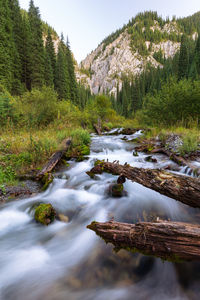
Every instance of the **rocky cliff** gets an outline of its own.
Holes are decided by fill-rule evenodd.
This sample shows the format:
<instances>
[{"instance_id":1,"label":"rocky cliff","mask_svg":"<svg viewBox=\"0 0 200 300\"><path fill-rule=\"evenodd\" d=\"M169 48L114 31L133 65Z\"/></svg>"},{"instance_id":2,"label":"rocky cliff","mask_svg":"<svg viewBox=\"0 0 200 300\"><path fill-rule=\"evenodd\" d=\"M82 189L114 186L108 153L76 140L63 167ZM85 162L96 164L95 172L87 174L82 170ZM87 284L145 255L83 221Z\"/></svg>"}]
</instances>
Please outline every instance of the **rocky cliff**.
<instances>
[{"instance_id":1,"label":"rocky cliff","mask_svg":"<svg viewBox=\"0 0 200 300\"><path fill-rule=\"evenodd\" d=\"M148 35L147 32L147 28L138 21L130 25L132 26L126 26L117 37L109 42L106 39L82 61L76 73L77 77L77 80L90 87L92 92L96 94L99 92L103 92L107 91L115 94L117 90L117 86L121 87L122 83L121 79L123 75L136 75L141 73L149 63L157 69L158 66L162 68L162 63L156 54L161 53L161 56L166 58L173 57L180 47L180 37L182 33L176 22L177 21L169 22L161 26L158 21L154 20L152 26L148 26ZM139 37L142 36L142 39L138 45L137 37ZM151 41L145 37L149 35L151 37ZM192 37L196 38L195 32ZM144 50L141 54L140 48ZM139 32L139 36L135 34ZM159 36L159 42L158 40L157 36Z\"/></svg>"}]
</instances>

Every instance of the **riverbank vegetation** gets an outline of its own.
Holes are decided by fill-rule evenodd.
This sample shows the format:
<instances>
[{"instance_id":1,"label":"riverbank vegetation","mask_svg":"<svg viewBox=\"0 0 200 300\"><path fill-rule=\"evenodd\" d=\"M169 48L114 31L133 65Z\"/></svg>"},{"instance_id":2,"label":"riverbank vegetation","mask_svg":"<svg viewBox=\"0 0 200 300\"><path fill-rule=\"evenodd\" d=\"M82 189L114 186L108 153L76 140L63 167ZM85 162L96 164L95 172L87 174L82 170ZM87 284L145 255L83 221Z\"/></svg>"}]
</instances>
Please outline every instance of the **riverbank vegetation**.
<instances>
[{"instance_id":1,"label":"riverbank vegetation","mask_svg":"<svg viewBox=\"0 0 200 300\"><path fill-rule=\"evenodd\" d=\"M2 19L2 25L0 33L0 59L1 63L0 70L0 185L15 184L18 177L32 170L37 171L56 150L62 149L64 139L72 137L71 153L88 153L88 146L90 142L89 133L93 131L94 124L100 124L103 130L118 127L154 128L149 135L157 134L164 135L168 131L178 131L177 127L182 126L183 144L180 153L186 153L199 148L200 86L200 37L195 41L183 35L181 39L181 49L173 58L165 59L160 51L159 59L163 64L163 68L156 69L150 66L139 76L130 78L124 77L121 91L117 91L116 100L113 96L97 95L92 95L89 89L76 82L75 67L76 63L72 54L68 38L64 38L63 33L60 38L52 28L42 22L39 11L31 0L28 12L20 10L18 1L3 0L3 4L0 8ZM152 23L153 14L144 14L143 18L147 18Z\"/></svg>"}]
</instances>

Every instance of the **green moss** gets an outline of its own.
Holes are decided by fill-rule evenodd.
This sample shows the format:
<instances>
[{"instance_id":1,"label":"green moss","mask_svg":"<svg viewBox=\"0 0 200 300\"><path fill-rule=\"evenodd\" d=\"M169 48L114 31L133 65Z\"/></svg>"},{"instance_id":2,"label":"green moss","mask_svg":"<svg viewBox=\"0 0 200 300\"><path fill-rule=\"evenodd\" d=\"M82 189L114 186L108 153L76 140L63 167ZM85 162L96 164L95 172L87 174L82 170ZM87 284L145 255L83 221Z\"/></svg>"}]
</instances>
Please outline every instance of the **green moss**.
<instances>
[{"instance_id":1,"label":"green moss","mask_svg":"<svg viewBox=\"0 0 200 300\"><path fill-rule=\"evenodd\" d=\"M100 165L101 166L104 164L105 160L96 160L94 164L94 166Z\"/></svg>"},{"instance_id":2,"label":"green moss","mask_svg":"<svg viewBox=\"0 0 200 300\"><path fill-rule=\"evenodd\" d=\"M45 191L53 181L54 178L52 174L50 173L45 173L42 179L42 183L44 184L42 188L43 191Z\"/></svg>"},{"instance_id":3,"label":"green moss","mask_svg":"<svg viewBox=\"0 0 200 300\"><path fill-rule=\"evenodd\" d=\"M48 225L54 221L56 215L56 211L55 210L51 204L40 204L35 210L35 220L40 223L44 225Z\"/></svg>"},{"instance_id":4,"label":"green moss","mask_svg":"<svg viewBox=\"0 0 200 300\"><path fill-rule=\"evenodd\" d=\"M113 197L122 197L123 195L123 191L124 189L123 184L116 184L112 185L111 189L111 193Z\"/></svg>"},{"instance_id":5,"label":"green moss","mask_svg":"<svg viewBox=\"0 0 200 300\"><path fill-rule=\"evenodd\" d=\"M133 154L133 156L137 157L138 156L138 152L136 151L134 151Z\"/></svg>"},{"instance_id":6,"label":"green moss","mask_svg":"<svg viewBox=\"0 0 200 300\"><path fill-rule=\"evenodd\" d=\"M90 178L94 179L95 175L93 172L89 171L85 173L89 176L90 176Z\"/></svg>"}]
</instances>

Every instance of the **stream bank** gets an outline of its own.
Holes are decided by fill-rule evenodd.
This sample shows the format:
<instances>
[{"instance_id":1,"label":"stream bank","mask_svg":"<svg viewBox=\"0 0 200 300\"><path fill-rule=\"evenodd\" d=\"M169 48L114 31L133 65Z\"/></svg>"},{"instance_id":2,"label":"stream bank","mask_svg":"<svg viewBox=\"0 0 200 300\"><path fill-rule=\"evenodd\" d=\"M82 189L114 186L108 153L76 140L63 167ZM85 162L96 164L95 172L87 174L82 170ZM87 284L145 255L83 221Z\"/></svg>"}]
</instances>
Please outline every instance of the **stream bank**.
<instances>
[{"instance_id":1,"label":"stream bank","mask_svg":"<svg viewBox=\"0 0 200 300\"><path fill-rule=\"evenodd\" d=\"M200 263L185 263L181 264L166 262L162 263L161 259L145 256L139 253L129 253L123 250L114 254L112 245L107 245L92 232L85 227L93 221L105 222L113 218L116 221L121 222L134 223L138 221L152 221L158 217L162 219L200 224L200 210L192 208L128 180L123 184L127 194L120 198L113 198L106 192L111 183L117 180L118 176L104 173L99 175L92 179L85 173L93 167L96 160L114 161L140 168L162 168L171 163L166 155L160 154L155 154L157 162L146 161L148 154L141 152L136 156L132 155L138 143L128 142L137 138L141 135L140 131L132 135L126 135L126 141L122 139L125 135L104 135L100 136L92 135L91 152L87 160L80 162L69 160L70 166L55 172L55 178L47 190L33 197L11 201L2 205L0 209L0 239L0 295L2 300L42 300L62 300L66 299L73 300L112 299L127 300L135 298L140 300L149 299L171 299L175 300L184 299L199 299ZM34 221L34 207L41 203L51 203L58 213L66 217L65 221L57 220L49 226L42 226ZM183 175L181 168L179 173Z\"/></svg>"}]
</instances>

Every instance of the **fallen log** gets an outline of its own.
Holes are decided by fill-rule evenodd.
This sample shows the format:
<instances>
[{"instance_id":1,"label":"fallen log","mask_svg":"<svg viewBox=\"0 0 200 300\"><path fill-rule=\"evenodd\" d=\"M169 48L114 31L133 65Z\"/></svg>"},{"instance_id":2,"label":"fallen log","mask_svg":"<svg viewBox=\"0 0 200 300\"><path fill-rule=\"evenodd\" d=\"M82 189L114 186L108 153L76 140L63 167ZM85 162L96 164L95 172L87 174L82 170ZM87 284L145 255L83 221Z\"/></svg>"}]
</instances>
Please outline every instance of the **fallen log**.
<instances>
[{"instance_id":1,"label":"fallen log","mask_svg":"<svg viewBox=\"0 0 200 300\"><path fill-rule=\"evenodd\" d=\"M195 176L200 176L200 169L194 166L187 160L181 156L178 155L173 152L162 147L161 148L156 145L157 142L152 139L148 143L147 141L143 142L140 146L135 147L135 150L138 152L145 152L153 154L159 153L168 156L170 160L174 161L176 163L180 166L184 166L188 167Z\"/></svg>"},{"instance_id":2,"label":"fallen log","mask_svg":"<svg viewBox=\"0 0 200 300\"><path fill-rule=\"evenodd\" d=\"M51 156L49 160L45 165L41 171L36 175L36 179L38 180L42 179L45 174L47 174L51 172L60 161L68 149L71 143L71 138L70 138L66 140L64 144L64 149L56 152Z\"/></svg>"},{"instance_id":3,"label":"fallen log","mask_svg":"<svg viewBox=\"0 0 200 300\"><path fill-rule=\"evenodd\" d=\"M167 155L170 159L176 163L181 166L186 166L190 168L194 174L198 177L200 174L200 169L192 165L191 164L191 163L182 157L175 154L170 151L163 148L155 148L150 152L154 154L159 153Z\"/></svg>"},{"instance_id":4,"label":"fallen log","mask_svg":"<svg viewBox=\"0 0 200 300\"><path fill-rule=\"evenodd\" d=\"M176 175L162 170L152 169L147 169L132 167L128 165L121 165L117 163L101 162L93 168L88 173L89 177L92 174L100 174L104 172L112 173L114 175L124 175L128 179L134 182L136 182L146 187L154 190L164 195L179 201L190 206L195 207L200 207L200 180L196 178L189 177L180 175Z\"/></svg>"},{"instance_id":5,"label":"fallen log","mask_svg":"<svg viewBox=\"0 0 200 300\"><path fill-rule=\"evenodd\" d=\"M93 222L86 227L96 232L97 235L104 239L106 243L111 243L115 246L115 250L125 249L132 252L141 252L146 255L152 255L167 260L179 262L185 260L200 260L200 226L196 225L179 222L162 221L152 222L142 222L134 224L120 223L113 221L103 223Z\"/></svg>"}]
</instances>

